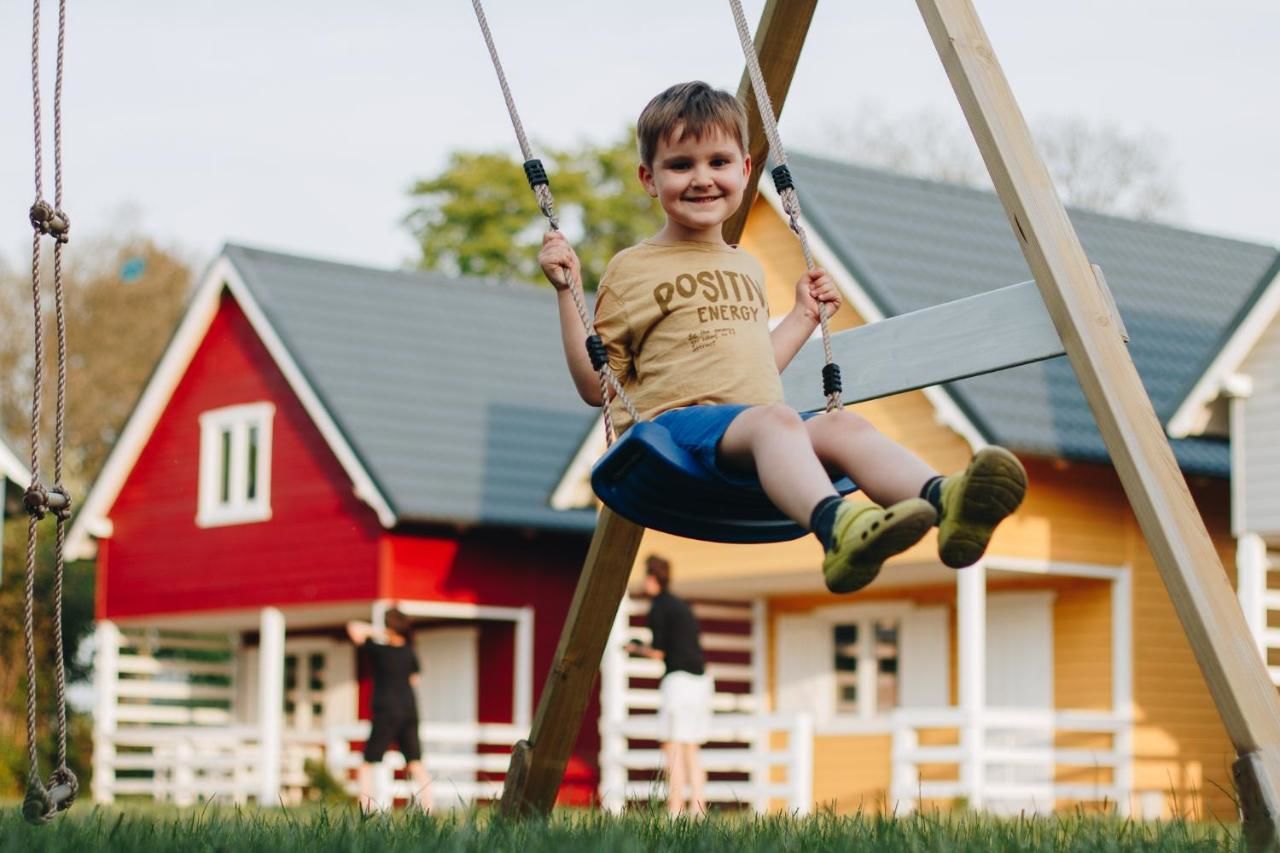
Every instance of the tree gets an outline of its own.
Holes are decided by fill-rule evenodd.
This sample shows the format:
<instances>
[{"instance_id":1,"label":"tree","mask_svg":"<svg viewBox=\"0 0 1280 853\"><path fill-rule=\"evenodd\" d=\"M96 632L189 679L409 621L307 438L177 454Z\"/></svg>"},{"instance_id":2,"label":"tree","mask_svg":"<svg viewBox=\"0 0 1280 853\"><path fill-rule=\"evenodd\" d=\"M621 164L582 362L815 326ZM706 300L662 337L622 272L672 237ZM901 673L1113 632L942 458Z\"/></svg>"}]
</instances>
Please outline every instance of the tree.
<instances>
[{"instance_id":1,"label":"tree","mask_svg":"<svg viewBox=\"0 0 1280 853\"><path fill-rule=\"evenodd\" d=\"M190 264L177 252L160 247L148 238L135 234L73 242L66 254L64 279L68 348L68 368L65 478L75 497L82 498L114 442L181 315L193 278ZM20 459L26 459L31 416L32 312L29 268L20 270L11 265L0 266L0 425ZM52 306L51 263L45 262L42 289L45 305L42 457L51 459L56 382L56 343Z\"/></svg>"},{"instance_id":2,"label":"tree","mask_svg":"<svg viewBox=\"0 0 1280 853\"><path fill-rule=\"evenodd\" d=\"M421 245L420 267L456 274L509 277L543 282L535 257L546 227L518 161L502 153L454 152L442 173L417 182L409 193L418 203L404 220ZM587 144L576 150L552 151L545 160L562 225L581 257L586 288L593 289L611 256L658 230L662 220L658 206L637 186L634 132L628 131L619 141L601 146Z\"/></svg>"},{"instance_id":3,"label":"tree","mask_svg":"<svg viewBox=\"0 0 1280 853\"><path fill-rule=\"evenodd\" d=\"M1137 219L1173 218L1179 213L1180 204L1176 178L1167 160L1163 140L1151 133L1128 134L1112 124L1090 122L1080 118L1053 118L1033 123L1032 134L1064 204ZM857 119L846 125L828 128L826 148L852 161L926 178L989 188L990 178L967 129L935 112L925 111L891 119L876 107L863 107Z\"/></svg>"}]
</instances>

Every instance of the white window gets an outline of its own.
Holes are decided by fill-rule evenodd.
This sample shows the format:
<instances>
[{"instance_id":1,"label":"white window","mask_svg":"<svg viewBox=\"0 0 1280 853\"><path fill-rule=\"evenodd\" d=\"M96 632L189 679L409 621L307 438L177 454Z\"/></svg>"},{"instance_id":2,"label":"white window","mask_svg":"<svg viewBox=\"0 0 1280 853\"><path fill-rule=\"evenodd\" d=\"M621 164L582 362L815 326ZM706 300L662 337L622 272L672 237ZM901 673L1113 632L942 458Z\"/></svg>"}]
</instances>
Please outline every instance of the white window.
<instances>
[{"instance_id":1,"label":"white window","mask_svg":"<svg viewBox=\"0 0 1280 853\"><path fill-rule=\"evenodd\" d=\"M944 707L949 705L949 615L946 606L916 606L909 602L885 602L876 604L842 605L818 609L808 614L780 614L777 624L777 707L783 713L802 712L812 714L821 731L835 732L845 725L863 726L887 720L890 712L899 707Z\"/></svg>"},{"instance_id":2,"label":"white window","mask_svg":"<svg viewBox=\"0 0 1280 853\"><path fill-rule=\"evenodd\" d=\"M867 716L889 711L898 705L899 619L869 618L841 621L831 626L834 649L833 662L835 680L834 713L838 715L850 714Z\"/></svg>"},{"instance_id":3,"label":"white window","mask_svg":"<svg viewBox=\"0 0 1280 853\"><path fill-rule=\"evenodd\" d=\"M273 403L262 402L233 406L207 411L200 416L201 441L197 525L205 527L269 520L270 515L271 430L274 411Z\"/></svg>"}]
</instances>

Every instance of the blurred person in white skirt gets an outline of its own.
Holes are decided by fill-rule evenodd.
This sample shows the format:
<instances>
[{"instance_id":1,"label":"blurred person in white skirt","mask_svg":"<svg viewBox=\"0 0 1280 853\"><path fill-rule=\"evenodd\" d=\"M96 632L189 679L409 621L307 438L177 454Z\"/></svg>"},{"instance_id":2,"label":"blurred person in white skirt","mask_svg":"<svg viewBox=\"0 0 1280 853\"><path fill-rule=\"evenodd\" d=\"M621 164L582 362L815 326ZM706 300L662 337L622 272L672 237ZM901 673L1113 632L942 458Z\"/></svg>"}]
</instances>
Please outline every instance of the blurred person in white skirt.
<instances>
[{"instance_id":1,"label":"blurred person in white skirt","mask_svg":"<svg viewBox=\"0 0 1280 853\"><path fill-rule=\"evenodd\" d=\"M652 600L646 623L652 633L651 645L634 642L629 646L631 653L663 661L666 669L660 683L659 738L662 742L669 782L668 809L670 815L678 816L688 811L697 816L706 812L705 790L706 774L700 759L700 746L707 741L711 722L714 681L706 672L706 663L700 640L700 627L689 604L669 591L671 574L669 561L655 555L647 557L644 591ZM689 799L685 799L685 787L689 788Z\"/></svg>"}]
</instances>

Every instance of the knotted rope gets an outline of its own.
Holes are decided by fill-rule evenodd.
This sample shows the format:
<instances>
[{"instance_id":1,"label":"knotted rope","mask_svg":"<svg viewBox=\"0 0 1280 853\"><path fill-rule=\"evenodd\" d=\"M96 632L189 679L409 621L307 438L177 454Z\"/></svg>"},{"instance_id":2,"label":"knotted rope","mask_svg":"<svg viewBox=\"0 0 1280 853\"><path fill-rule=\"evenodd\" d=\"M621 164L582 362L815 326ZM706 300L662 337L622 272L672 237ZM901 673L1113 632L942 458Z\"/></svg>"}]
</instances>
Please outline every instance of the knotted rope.
<instances>
[{"instance_id":1,"label":"knotted rope","mask_svg":"<svg viewBox=\"0 0 1280 853\"><path fill-rule=\"evenodd\" d=\"M43 197L42 129L39 54L40 32L40 0L33 0L32 59L35 200L28 214L32 227L32 293L34 318L31 447L31 482L23 498L28 517L24 622L28 687L27 700L27 736L29 772L23 815L31 823L44 823L71 805L78 790L77 780L66 764L66 728L65 675L62 624L65 525L71 514L71 496L62 484L65 429L67 348L61 251L69 239L70 219L63 210L62 137L62 101L66 24L66 0L59 0L57 51L54 103L54 201L51 206ZM34 587L38 522L50 511L56 516L56 531L53 623L57 720L57 764L46 786L39 777L37 742L37 689L34 638ZM57 387L54 452L54 485L46 489L39 477L44 358L41 285L41 237L48 235L54 239L54 279L57 340Z\"/></svg>"},{"instance_id":2,"label":"knotted rope","mask_svg":"<svg viewBox=\"0 0 1280 853\"><path fill-rule=\"evenodd\" d=\"M480 0L471 0L500 85L523 158L526 176L542 213L553 231L559 231L557 215L545 170L540 160L535 158L524 130ZM586 348L591 362L599 377L603 404L602 409L607 443L611 444L617 436L610 411L610 394L621 403L634 423L643 420L617 377L608 366L607 354L604 344L595 332L579 282L574 278L569 269L564 268L564 278L587 335Z\"/></svg>"},{"instance_id":3,"label":"knotted rope","mask_svg":"<svg viewBox=\"0 0 1280 853\"><path fill-rule=\"evenodd\" d=\"M729 0L745 59L748 72L772 158L775 163L772 175L784 211L788 216L790 227L799 240L808 269L812 271L816 266L804 229L801 224L801 209L787 163L786 154L778 131L776 118L768 93L754 44L740 0ZM827 397L827 412L842 407L839 367L834 362L826 303L819 303L818 312L822 335L825 363L823 371L824 393Z\"/></svg>"}]
</instances>

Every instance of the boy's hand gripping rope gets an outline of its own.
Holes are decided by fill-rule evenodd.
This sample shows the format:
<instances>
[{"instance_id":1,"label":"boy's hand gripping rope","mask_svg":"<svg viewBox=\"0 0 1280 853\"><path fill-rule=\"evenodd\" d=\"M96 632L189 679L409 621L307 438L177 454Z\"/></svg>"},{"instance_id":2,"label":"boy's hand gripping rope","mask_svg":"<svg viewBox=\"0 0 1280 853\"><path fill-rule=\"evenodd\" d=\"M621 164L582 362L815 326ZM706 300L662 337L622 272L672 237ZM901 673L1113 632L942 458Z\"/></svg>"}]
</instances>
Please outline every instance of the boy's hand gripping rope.
<instances>
[{"instance_id":1,"label":"boy's hand gripping rope","mask_svg":"<svg viewBox=\"0 0 1280 853\"><path fill-rule=\"evenodd\" d=\"M480 0L471 0L499 82L524 160L524 170L539 207L552 230L559 230L553 199L543 164L534 157L520 119ZM595 334L580 285L565 267L564 278L587 334L586 349L591 362L599 377L602 399L602 410L607 442L611 444L616 436L610 412L610 393L621 403L634 422L643 420L617 378L609 368L606 350L599 336Z\"/></svg>"},{"instance_id":2,"label":"boy's hand gripping rope","mask_svg":"<svg viewBox=\"0 0 1280 853\"><path fill-rule=\"evenodd\" d=\"M62 209L62 130L61 109L66 27L66 0L59 0L56 74L54 101L54 173L55 197L52 206L43 197L42 130L39 79L40 1L33 0L32 57L35 201L28 214L33 230L32 253L32 293L34 314L31 449L31 482L23 498L28 517L24 625L27 677L27 738L29 773L22 811L27 822L40 825L71 806L78 791L78 781L66 763L66 708L62 613L65 525L71 515L71 496L62 484L66 397L66 331L62 274L62 250L69 238L70 219ZM46 785L39 776L37 742L37 685L34 640L34 585L38 521L51 512L57 517L56 530L53 627L57 721L57 763ZM39 479L39 450L44 359L40 283L41 236L54 238L54 276L57 337L57 393L54 453L55 484L47 489Z\"/></svg>"},{"instance_id":3,"label":"boy's hand gripping rope","mask_svg":"<svg viewBox=\"0 0 1280 853\"><path fill-rule=\"evenodd\" d=\"M801 210L777 127L777 122L768 94L756 51L740 0L729 0L764 130L775 165L771 173L783 208L787 215L791 229L798 237L809 271L816 268L806 234L800 222ZM826 364L822 370L824 393L827 397L827 412L842 407L840 369L834 362L826 304L819 302L818 309Z\"/></svg>"}]
</instances>

